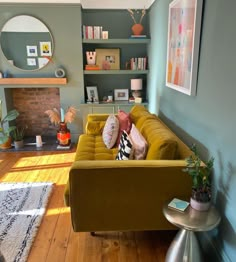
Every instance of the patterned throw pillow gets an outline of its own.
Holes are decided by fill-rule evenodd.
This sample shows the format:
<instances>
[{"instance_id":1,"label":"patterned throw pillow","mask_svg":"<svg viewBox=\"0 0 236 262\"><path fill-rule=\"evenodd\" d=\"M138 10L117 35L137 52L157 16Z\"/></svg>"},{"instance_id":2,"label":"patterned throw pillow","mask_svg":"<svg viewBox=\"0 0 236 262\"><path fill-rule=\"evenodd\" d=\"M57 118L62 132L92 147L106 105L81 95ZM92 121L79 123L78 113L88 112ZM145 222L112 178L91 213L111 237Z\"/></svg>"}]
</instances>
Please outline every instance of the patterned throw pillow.
<instances>
[{"instance_id":1,"label":"patterned throw pillow","mask_svg":"<svg viewBox=\"0 0 236 262\"><path fill-rule=\"evenodd\" d=\"M108 117L102 133L103 141L107 148L110 149L115 145L117 138L119 130L119 122L115 115L114 116L113 114Z\"/></svg>"},{"instance_id":2,"label":"patterned throw pillow","mask_svg":"<svg viewBox=\"0 0 236 262\"><path fill-rule=\"evenodd\" d=\"M147 152L148 146L147 142L144 137L143 137L139 131L135 126L136 125L132 124L132 129L131 127L130 135L129 135L133 145L134 157L134 159L138 160L145 159Z\"/></svg>"},{"instance_id":3,"label":"patterned throw pillow","mask_svg":"<svg viewBox=\"0 0 236 262\"><path fill-rule=\"evenodd\" d=\"M118 146L120 142L120 138L122 133L124 130L129 134L131 129L132 123L131 119L130 118L129 113L124 112L126 111L120 110L119 109L117 117L119 121L119 131L116 144L118 145L116 146Z\"/></svg>"},{"instance_id":4,"label":"patterned throw pillow","mask_svg":"<svg viewBox=\"0 0 236 262\"><path fill-rule=\"evenodd\" d=\"M132 144L126 131L123 131L121 135L119 147L118 153L116 157L116 160L128 160L132 158Z\"/></svg>"}]
</instances>

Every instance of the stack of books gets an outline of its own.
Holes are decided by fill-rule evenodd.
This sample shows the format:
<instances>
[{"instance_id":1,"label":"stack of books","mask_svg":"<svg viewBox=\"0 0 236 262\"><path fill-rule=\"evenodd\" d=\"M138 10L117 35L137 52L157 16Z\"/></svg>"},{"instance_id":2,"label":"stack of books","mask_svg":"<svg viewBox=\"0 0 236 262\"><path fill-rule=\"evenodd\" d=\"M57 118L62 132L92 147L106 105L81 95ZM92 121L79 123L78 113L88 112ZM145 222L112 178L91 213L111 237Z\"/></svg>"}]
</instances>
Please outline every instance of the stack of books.
<instances>
[{"instance_id":1,"label":"stack of books","mask_svg":"<svg viewBox=\"0 0 236 262\"><path fill-rule=\"evenodd\" d=\"M102 39L102 26L87 26L83 25L83 39Z\"/></svg>"},{"instance_id":2,"label":"stack of books","mask_svg":"<svg viewBox=\"0 0 236 262\"><path fill-rule=\"evenodd\" d=\"M100 70L99 66L97 65L85 65L85 70Z\"/></svg>"},{"instance_id":3,"label":"stack of books","mask_svg":"<svg viewBox=\"0 0 236 262\"><path fill-rule=\"evenodd\" d=\"M131 70L146 70L147 68L147 57L138 57L134 58L131 58L130 61L130 66Z\"/></svg>"}]
</instances>

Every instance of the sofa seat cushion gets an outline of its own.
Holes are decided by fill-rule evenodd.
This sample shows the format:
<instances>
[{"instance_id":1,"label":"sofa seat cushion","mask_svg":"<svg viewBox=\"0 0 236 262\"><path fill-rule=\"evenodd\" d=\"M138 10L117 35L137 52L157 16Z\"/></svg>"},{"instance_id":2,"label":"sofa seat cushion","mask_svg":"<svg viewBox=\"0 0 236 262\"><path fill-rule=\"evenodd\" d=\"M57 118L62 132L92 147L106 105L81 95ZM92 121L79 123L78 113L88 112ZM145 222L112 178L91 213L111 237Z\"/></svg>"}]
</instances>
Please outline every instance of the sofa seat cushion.
<instances>
[{"instance_id":1,"label":"sofa seat cushion","mask_svg":"<svg viewBox=\"0 0 236 262\"><path fill-rule=\"evenodd\" d=\"M75 161L80 160L115 160L118 150L117 148L108 149L104 143L101 134L100 136L96 136L83 134L84 135L80 135L75 158Z\"/></svg>"}]
</instances>

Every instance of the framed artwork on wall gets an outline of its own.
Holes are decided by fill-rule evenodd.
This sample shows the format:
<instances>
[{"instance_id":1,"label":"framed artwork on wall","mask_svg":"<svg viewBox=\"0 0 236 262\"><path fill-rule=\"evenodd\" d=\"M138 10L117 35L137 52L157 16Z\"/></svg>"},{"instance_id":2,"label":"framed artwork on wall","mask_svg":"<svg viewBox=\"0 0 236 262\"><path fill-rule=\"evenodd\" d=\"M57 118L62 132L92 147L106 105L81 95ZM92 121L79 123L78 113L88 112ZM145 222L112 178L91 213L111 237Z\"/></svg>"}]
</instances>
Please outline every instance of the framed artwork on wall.
<instances>
[{"instance_id":1,"label":"framed artwork on wall","mask_svg":"<svg viewBox=\"0 0 236 262\"><path fill-rule=\"evenodd\" d=\"M114 48L116 49L95 49L96 55L96 65L98 65L100 69L105 70L119 70L120 68L120 49L118 48Z\"/></svg>"},{"instance_id":2,"label":"framed artwork on wall","mask_svg":"<svg viewBox=\"0 0 236 262\"><path fill-rule=\"evenodd\" d=\"M169 5L168 31L167 52L166 77L166 86L186 94L189 95L196 95L196 91L198 67L199 48L201 24L202 8L202 0L174 0Z\"/></svg>"},{"instance_id":3,"label":"framed artwork on wall","mask_svg":"<svg viewBox=\"0 0 236 262\"><path fill-rule=\"evenodd\" d=\"M115 101L127 101L129 98L129 90L127 89L115 89L114 91L114 95Z\"/></svg>"}]
</instances>

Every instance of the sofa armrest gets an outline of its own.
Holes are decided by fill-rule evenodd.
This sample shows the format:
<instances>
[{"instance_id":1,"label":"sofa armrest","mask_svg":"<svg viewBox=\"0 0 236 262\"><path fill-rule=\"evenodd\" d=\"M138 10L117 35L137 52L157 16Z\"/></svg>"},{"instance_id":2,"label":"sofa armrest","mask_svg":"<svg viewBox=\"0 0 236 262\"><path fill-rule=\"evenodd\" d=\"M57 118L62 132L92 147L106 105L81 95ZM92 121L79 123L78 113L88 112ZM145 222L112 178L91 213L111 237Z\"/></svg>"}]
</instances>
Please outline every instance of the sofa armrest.
<instances>
[{"instance_id":1,"label":"sofa armrest","mask_svg":"<svg viewBox=\"0 0 236 262\"><path fill-rule=\"evenodd\" d=\"M75 161L71 168L69 176L69 199L71 211L72 223L74 231L96 231L149 230L172 229L174 228L164 217L162 213L162 208L166 200L170 200L174 197L178 197L184 199L189 199L191 192L191 180L190 176L181 170L186 166L185 160L136 160L124 161L110 160L108 161Z\"/></svg>"}]
</instances>

